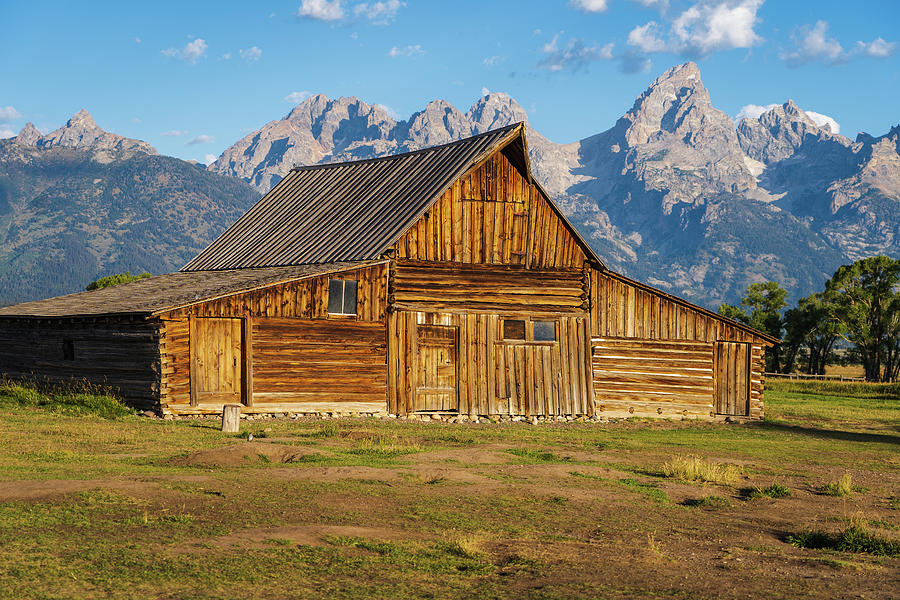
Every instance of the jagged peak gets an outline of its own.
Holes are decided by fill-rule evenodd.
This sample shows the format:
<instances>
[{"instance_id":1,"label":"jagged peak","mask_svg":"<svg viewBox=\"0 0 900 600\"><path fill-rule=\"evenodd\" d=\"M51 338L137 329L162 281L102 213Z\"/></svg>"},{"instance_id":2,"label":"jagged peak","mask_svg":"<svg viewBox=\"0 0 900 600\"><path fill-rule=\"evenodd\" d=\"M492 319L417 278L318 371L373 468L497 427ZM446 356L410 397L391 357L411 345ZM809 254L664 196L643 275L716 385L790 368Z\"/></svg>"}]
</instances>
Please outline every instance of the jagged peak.
<instances>
[{"instance_id":1,"label":"jagged peak","mask_svg":"<svg viewBox=\"0 0 900 600\"><path fill-rule=\"evenodd\" d=\"M17 143L30 146L36 146L39 141L42 137L42 135L32 122L28 121L15 138Z\"/></svg>"},{"instance_id":2,"label":"jagged peak","mask_svg":"<svg viewBox=\"0 0 900 600\"><path fill-rule=\"evenodd\" d=\"M67 126L83 125L90 127L98 127L91 114L85 109L83 108L75 113L67 122Z\"/></svg>"},{"instance_id":3,"label":"jagged peak","mask_svg":"<svg viewBox=\"0 0 900 600\"><path fill-rule=\"evenodd\" d=\"M689 60L688 62L674 66L668 69L653 82L650 87L658 86L670 80L694 80L702 85L701 74L700 70L697 64Z\"/></svg>"}]
</instances>

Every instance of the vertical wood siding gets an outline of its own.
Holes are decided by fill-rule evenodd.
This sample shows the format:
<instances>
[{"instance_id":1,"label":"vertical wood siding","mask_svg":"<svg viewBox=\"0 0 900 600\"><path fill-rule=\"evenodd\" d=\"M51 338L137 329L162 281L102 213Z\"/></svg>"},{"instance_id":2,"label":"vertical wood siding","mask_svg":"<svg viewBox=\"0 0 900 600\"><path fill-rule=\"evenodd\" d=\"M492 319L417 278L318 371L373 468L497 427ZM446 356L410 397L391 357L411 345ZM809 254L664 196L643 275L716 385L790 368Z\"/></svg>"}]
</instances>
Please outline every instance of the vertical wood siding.
<instances>
[{"instance_id":1,"label":"vertical wood siding","mask_svg":"<svg viewBox=\"0 0 900 600\"><path fill-rule=\"evenodd\" d=\"M527 180L500 151L484 163L456 181L420 220L407 231L395 245L396 257L402 259L477 264L520 265L535 269L565 267L582 268L586 258L584 252L538 188Z\"/></svg>"},{"instance_id":2,"label":"vertical wood siding","mask_svg":"<svg viewBox=\"0 0 900 600\"><path fill-rule=\"evenodd\" d=\"M592 337L622 337L661 340L682 340L712 342L719 340L742 342L760 342L759 338L748 332L652 291L630 283L610 273L593 269L591 273L590 289Z\"/></svg>"},{"instance_id":3,"label":"vertical wood siding","mask_svg":"<svg viewBox=\"0 0 900 600\"><path fill-rule=\"evenodd\" d=\"M354 279L358 282L357 302L357 319L361 321L383 321L386 309L387 263L265 287L255 291L232 295L166 313L161 317L168 320L186 318L190 315L201 317L279 317L317 319L327 318L328 288L329 278Z\"/></svg>"},{"instance_id":4,"label":"vertical wood siding","mask_svg":"<svg viewBox=\"0 0 900 600\"><path fill-rule=\"evenodd\" d=\"M457 350L457 400L455 408L462 414L479 415L513 414L524 415L591 415L593 410L591 401L589 325L585 316L558 316L554 319L558 322L557 342L512 342L501 339L501 321L509 315L477 313L454 313L407 311L396 311L389 315L388 364L388 405L391 412L403 413L412 412L421 407L416 392L428 383L420 381L420 333L429 326L454 327L458 333Z\"/></svg>"}]
</instances>

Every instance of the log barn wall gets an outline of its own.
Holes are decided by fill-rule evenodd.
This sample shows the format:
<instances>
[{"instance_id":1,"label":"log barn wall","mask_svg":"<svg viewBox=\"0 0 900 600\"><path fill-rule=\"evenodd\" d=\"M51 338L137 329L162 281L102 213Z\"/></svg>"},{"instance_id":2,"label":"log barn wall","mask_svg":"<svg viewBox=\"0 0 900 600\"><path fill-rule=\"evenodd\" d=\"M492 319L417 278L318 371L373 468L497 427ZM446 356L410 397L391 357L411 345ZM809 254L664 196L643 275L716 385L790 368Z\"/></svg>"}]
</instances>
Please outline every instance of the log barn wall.
<instances>
[{"instance_id":1,"label":"log barn wall","mask_svg":"<svg viewBox=\"0 0 900 600\"><path fill-rule=\"evenodd\" d=\"M217 407L191 405L191 319L216 318L238 318L246 321L244 385L249 387L243 399L246 412L361 410L384 410L386 400L384 319L386 310L388 264L382 264L284 283L197 304L162 314L159 347L162 375L160 401L163 412L186 413L213 412ZM357 316L328 315L328 285L331 278L357 280Z\"/></svg>"},{"instance_id":2,"label":"log barn wall","mask_svg":"<svg viewBox=\"0 0 900 600\"><path fill-rule=\"evenodd\" d=\"M610 417L626 416L712 418L719 416L747 416L760 419L763 414L764 341L758 336L686 302L612 272L596 270L591 271L590 285L594 399L598 414ZM738 352L720 351L724 344Z\"/></svg>"},{"instance_id":3,"label":"log barn wall","mask_svg":"<svg viewBox=\"0 0 900 600\"><path fill-rule=\"evenodd\" d=\"M160 383L159 329L157 322L140 318L104 317L100 318L20 319L0 319L0 375L15 379L61 384L81 381L107 388L129 399L134 406L141 409L155 409L158 405Z\"/></svg>"},{"instance_id":4,"label":"log barn wall","mask_svg":"<svg viewBox=\"0 0 900 600\"><path fill-rule=\"evenodd\" d=\"M556 318L557 342L544 342L503 340L502 323L504 317L527 319L527 315L454 312L397 311L389 315L389 329L392 333L388 343L388 411L401 414L421 410L441 411L442 407L417 406L418 393L427 392L425 380L430 367L421 360L423 329L438 326L450 328L456 341L457 354L453 366L456 377L451 395L458 401L444 408L472 415L589 415L593 413L589 361L589 326L586 316L560 316Z\"/></svg>"}]
</instances>

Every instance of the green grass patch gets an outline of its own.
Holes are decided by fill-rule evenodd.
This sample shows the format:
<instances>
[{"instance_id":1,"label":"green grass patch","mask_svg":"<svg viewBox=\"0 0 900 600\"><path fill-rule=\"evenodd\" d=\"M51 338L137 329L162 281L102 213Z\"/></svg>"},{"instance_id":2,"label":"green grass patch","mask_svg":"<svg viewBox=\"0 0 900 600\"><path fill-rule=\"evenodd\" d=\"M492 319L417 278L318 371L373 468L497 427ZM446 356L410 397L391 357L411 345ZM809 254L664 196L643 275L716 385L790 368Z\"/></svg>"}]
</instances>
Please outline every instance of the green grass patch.
<instances>
[{"instance_id":1,"label":"green grass patch","mask_svg":"<svg viewBox=\"0 0 900 600\"><path fill-rule=\"evenodd\" d=\"M561 457L548 450L540 450L525 448L512 448L505 451L528 462L537 464L542 463L566 463L572 460L568 457Z\"/></svg>"},{"instance_id":2,"label":"green grass patch","mask_svg":"<svg viewBox=\"0 0 900 600\"><path fill-rule=\"evenodd\" d=\"M825 495L837 497L843 497L850 496L855 491L855 487L852 483L852 474L846 471L840 478L827 484L822 487L822 491Z\"/></svg>"},{"instance_id":3,"label":"green grass patch","mask_svg":"<svg viewBox=\"0 0 900 600\"><path fill-rule=\"evenodd\" d=\"M135 414L134 410L125 405L119 398L89 385L74 385L66 387L54 387L46 386L39 388L8 381L0 381L0 406L37 408L72 415L94 415L106 419L116 419Z\"/></svg>"},{"instance_id":4,"label":"green grass patch","mask_svg":"<svg viewBox=\"0 0 900 600\"><path fill-rule=\"evenodd\" d=\"M786 486L776 482L769 486L765 487L760 487L756 486L744 488L740 491L741 496L751 499L764 498L764 497L773 498L782 498L791 496L793 492Z\"/></svg>"},{"instance_id":5,"label":"green grass patch","mask_svg":"<svg viewBox=\"0 0 900 600\"><path fill-rule=\"evenodd\" d=\"M833 534L819 530L809 531L788 535L785 541L799 548L833 550L842 552L865 553L882 556L900 557L900 540L890 539L871 530L857 520L847 527Z\"/></svg>"},{"instance_id":6,"label":"green grass patch","mask_svg":"<svg viewBox=\"0 0 900 600\"><path fill-rule=\"evenodd\" d=\"M660 504L670 504L671 500L664 490L660 489L656 484L641 482L631 478L618 479L618 484L630 490L638 493Z\"/></svg>"}]
</instances>

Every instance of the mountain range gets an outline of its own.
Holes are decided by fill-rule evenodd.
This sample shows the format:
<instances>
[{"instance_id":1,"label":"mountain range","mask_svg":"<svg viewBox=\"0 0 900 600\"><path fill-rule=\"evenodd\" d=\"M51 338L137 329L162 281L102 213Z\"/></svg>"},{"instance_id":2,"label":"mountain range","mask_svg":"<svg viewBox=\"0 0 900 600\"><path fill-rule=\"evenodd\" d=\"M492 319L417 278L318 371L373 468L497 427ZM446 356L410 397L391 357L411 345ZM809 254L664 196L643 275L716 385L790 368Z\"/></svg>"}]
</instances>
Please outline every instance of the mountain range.
<instances>
[{"instance_id":1,"label":"mountain range","mask_svg":"<svg viewBox=\"0 0 900 600\"><path fill-rule=\"evenodd\" d=\"M610 267L707 306L736 301L749 283L774 279L789 290L793 299L819 289L839 265L873 254L900 255L900 126L879 137L861 134L853 141L816 122L791 100L738 123L714 107L695 63L684 63L662 73L610 129L568 144L556 144L528 126L528 144L535 175ZM125 269L159 272L176 268L281 179L291 167L380 156L444 143L528 119L526 111L507 94L489 93L464 112L439 99L404 120L393 119L382 107L351 97L332 99L320 94L309 97L280 120L271 121L225 150L204 172L200 166L159 155L148 144L101 131L86 112L78 113L65 127L44 137L28 124L16 138L0 142L0 233L4 222L4 196L15 235L0 235L0 284L8 271L21 275L24 254L51 272L63 266L67 249L35 257L36 249L75 243L81 266L78 277L23 287L13 300L52 294L94 275ZM76 178L79 186L61 185L61 177ZM120 184L123 176L134 177L127 192ZM139 241L131 234L132 228L147 231Z\"/></svg>"},{"instance_id":2,"label":"mountain range","mask_svg":"<svg viewBox=\"0 0 900 600\"><path fill-rule=\"evenodd\" d=\"M0 141L0 305L80 291L95 278L123 271L161 273L179 269L256 201L260 193L242 181L209 173L202 166L159 154L149 144L110 133L99 128L87 111L80 111L59 129L44 136L28 122L17 137Z\"/></svg>"}]
</instances>

